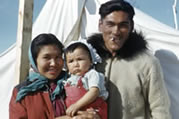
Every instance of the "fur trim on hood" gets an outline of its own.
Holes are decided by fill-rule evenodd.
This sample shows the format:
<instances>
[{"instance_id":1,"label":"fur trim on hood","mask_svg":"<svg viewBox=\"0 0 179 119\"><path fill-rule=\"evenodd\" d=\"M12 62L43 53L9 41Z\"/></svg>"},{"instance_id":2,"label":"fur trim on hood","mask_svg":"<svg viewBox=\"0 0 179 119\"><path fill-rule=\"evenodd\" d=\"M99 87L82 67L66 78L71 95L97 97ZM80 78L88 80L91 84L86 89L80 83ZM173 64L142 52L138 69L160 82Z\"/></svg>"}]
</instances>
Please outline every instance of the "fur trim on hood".
<instances>
[{"instance_id":1,"label":"fur trim on hood","mask_svg":"<svg viewBox=\"0 0 179 119\"><path fill-rule=\"evenodd\" d=\"M135 31L133 32L132 32L128 39L123 46L117 53L117 56L121 58L131 58L141 52L147 49L147 42L144 38L142 34L143 33L138 33ZM103 39L102 34L98 33L99 34L94 34L89 37L88 38L88 43L89 43L97 50L98 54L102 57L109 58L107 57L112 57L112 55L107 49L104 44L104 43Z\"/></svg>"}]
</instances>

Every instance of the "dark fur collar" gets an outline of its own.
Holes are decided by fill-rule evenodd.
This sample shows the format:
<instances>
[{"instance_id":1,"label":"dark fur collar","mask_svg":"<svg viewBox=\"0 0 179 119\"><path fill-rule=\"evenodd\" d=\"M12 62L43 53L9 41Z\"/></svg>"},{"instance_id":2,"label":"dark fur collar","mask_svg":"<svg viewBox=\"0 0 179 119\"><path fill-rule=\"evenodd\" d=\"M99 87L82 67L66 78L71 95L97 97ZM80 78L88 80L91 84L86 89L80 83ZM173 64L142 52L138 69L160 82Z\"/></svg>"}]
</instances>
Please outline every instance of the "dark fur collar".
<instances>
[{"instance_id":1,"label":"dark fur collar","mask_svg":"<svg viewBox=\"0 0 179 119\"><path fill-rule=\"evenodd\" d=\"M143 33L132 32L128 39L125 43L123 47L117 52L117 56L121 58L131 58L141 52L147 49L147 42L144 38L142 34ZM96 48L97 51L101 57L107 57L105 58L112 57L111 53L105 48L104 43L102 36L102 34L95 34L91 35L88 39L88 43L92 44L93 47Z\"/></svg>"}]
</instances>

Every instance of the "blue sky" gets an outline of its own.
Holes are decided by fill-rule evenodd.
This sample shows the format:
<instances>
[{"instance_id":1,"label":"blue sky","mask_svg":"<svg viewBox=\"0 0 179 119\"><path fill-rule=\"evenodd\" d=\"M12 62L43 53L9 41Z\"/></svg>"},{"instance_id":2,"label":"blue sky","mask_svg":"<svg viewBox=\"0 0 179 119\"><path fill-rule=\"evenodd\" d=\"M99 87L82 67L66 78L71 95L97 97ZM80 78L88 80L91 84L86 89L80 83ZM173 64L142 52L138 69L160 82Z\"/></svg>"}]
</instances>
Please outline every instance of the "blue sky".
<instances>
[{"instance_id":1,"label":"blue sky","mask_svg":"<svg viewBox=\"0 0 179 119\"><path fill-rule=\"evenodd\" d=\"M19 4L19 0L0 0L0 38L0 53L4 52L6 50L12 45L16 42L17 33L18 17ZM46 0L34 0L34 13L33 20L35 20L44 4Z\"/></svg>"},{"instance_id":2,"label":"blue sky","mask_svg":"<svg viewBox=\"0 0 179 119\"><path fill-rule=\"evenodd\" d=\"M16 42L17 27L18 17L18 10L19 0L0 0L0 23L0 53L1 53L7 49L13 44ZM173 16L172 7L174 0L126 0L128 1L135 7L139 9L149 15L163 23L170 26L174 28L174 23ZM34 17L33 19L35 20L44 4L46 0L34 0ZM179 11L179 2L178 0L177 6L177 10ZM177 17L177 18L179 22L179 14L178 12Z\"/></svg>"}]
</instances>

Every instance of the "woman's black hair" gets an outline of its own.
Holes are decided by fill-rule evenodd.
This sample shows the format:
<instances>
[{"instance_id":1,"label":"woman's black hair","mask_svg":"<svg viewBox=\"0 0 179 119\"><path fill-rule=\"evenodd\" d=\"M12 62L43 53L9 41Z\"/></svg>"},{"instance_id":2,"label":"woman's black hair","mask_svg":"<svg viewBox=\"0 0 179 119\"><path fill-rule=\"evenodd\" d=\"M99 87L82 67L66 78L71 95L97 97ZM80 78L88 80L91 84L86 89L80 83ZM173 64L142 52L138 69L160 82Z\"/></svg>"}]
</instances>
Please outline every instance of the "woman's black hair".
<instances>
[{"instance_id":1,"label":"woman's black hair","mask_svg":"<svg viewBox=\"0 0 179 119\"><path fill-rule=\"evenodd\" d=\"M36 60L39 52L42 46L49 45L55 45L58 49L59 47L59 49L61 53L61 55L63 54L63 50L64 46L63 45L58 39L56 36L50 33L49 34L45 33L41 34L34 38L31 44L31 48L32 56L35 62L36 65Z\"/></svg>"}]
</instances>

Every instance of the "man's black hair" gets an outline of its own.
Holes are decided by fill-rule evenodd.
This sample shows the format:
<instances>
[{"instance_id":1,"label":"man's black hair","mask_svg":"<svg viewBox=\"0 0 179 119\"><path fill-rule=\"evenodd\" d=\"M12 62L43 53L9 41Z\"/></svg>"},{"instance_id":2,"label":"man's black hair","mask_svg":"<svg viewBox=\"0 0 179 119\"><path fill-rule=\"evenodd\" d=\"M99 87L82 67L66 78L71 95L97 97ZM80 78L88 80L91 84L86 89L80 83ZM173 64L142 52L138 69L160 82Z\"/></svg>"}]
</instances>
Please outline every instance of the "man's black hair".
<instances>
[{"instance_id":1,"label":"man's black hair","mask_svg":"<svg viewBox=\"0 0 179 119\"><path fill-rule=\"evenodd\" d=\"M101 19L105 18L107 15L114 11L123 11L129 14L129 18L132 22L133 18L133 17L135 14L134 8L127 2L123 0L112 0L107 2L103 4L102 4L99 10L99 13L101 17Z\"/></svg>"}]
</instances>

